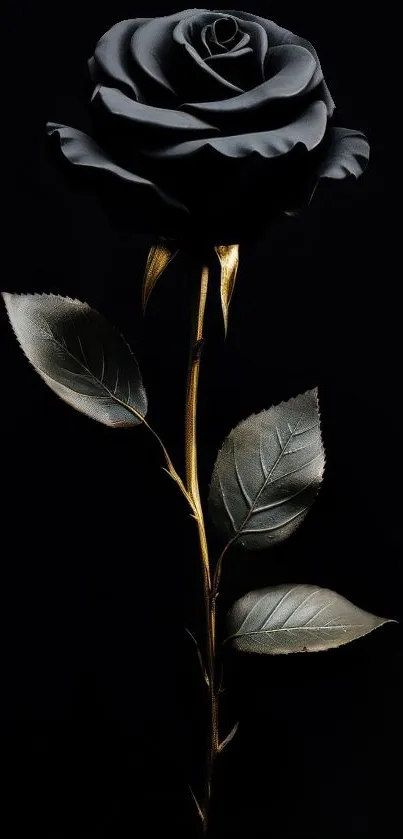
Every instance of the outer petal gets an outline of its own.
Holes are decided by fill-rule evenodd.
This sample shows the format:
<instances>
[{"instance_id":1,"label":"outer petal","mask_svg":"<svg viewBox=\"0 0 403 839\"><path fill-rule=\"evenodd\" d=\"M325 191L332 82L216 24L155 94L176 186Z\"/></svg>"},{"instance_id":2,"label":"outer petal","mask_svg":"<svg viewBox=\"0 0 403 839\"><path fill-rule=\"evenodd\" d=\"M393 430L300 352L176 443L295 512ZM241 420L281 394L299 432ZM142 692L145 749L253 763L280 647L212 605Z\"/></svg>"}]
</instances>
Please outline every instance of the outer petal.
<instances>
[{"instance_id":1,"label":"outer petal","mask_svg":"<svg viewBox=\"0 0 403 839\"><path fill-rule=\"evenodd\" d=\"M323 79L323 75L318 55L314 47L308 40L296 35L290 31L279 26L274 22L248 12L234 12L226 10L226 14L232 14L240 19L257 22L264 28L267 34L269 46L269 54L271 47L279 46L285 44L295 44L304 47L310 51L316 61L317 65L315 84L319 84L321 79ZM325 82L323 80L321 92L323 100L326 104L329 116L332 116L335 106L329 90Z\"/></svg>"},{"instance_id":2,"label":"outer petal","mask_svg":"<svg viewBox=\"0 0 403 839\"><path fill-rule=\"evenodd\" d=\"M310 105L306 109L294 122L276 129L232 136L189 141L147 152L148 156L161 160L177 160L186 159L202 151L212 152L228 158L242 158L254 154L264 158L275 158L286 154L300 143L309 151L315 148L322 140L326 130L327 120L326 106L321 100Z\"/></svg>"},{"instance_id":3,"label":"outer petal","mask_svg":"<svg viewBox=\"0 0 403 839\"><path fill-rule=\"evenodd\" d=\"M328 129L326 137L316 156L315 151L311 164L300 181L296 180L294 193L285 211L286 215L296 216L309 205L315 193L321 178L343 179L350 176L357 178L363 173L368 162L370 151L369 144L364 134L355 130L335 127Z\"/></svg>"},{"instance_id":4,"label":"outer petal","mask_svg":"<svg viewBox=\"0 0 403 839\"><path fill-rule=\"evenodd\" d=\"M152 182L125 169L113 162L93 139L84 133L71 127L55 123L47 123L48 135L57 134L59 138L62 153L70 163L91 169L98 169L136 186L139 192L154 193L159 200L187 214L188 210L185 206Z\"/></svg>"},{"instance_id":5,"label":"outer petal","mask_svg":"<svg viewBox=\"0 0 403 839\"><path fill-rule=\"evenodd\" d=\"M323 177L335 179L341 179L353 175L356 179L362 174L366 167L369 159L370 151L369 143L363 133L355 130L344 128L334 127L329 130L329 144L326 155L319 170L319 177Z\"/></svg>"},{"instance_id":6,"label":"outer petal","mask_svg":"<svg viewBox=\"0 0 403 839\"><path fill-rule=\"evenodd\" d=\"M217 128L194 116L183 111L154 107L134 101L115 88L99 86L96 91L93 101L99 104L103 111L121 120L130 128L135 129L136 133L136 146L141 146L142 141L150 137L160 145L165 141L169 140L175 142L194 136L211 136L218 133Z\"/></svg>"},{"instance_id":7,"label":"outer petal","mask_svg":"<svg viewBox=\"0 0 403 839\"><path fill-rule=\"evenodd\" d=\"M276 100L284 100L301 95L306 92L316 71L315 61L311 53L303 47L294 45L286 45L272 49L272 63L277 72L266 81L254 88L237 96L216 102L186 103L180 107L196 113L217 116L224 114L233 116L247 114L264 106L269 102Z\"/></svg>"},{"instance_id":8,"label":"outer petal","mask_svg":"<svg viewBox=\"0 0 403 839\"><path fill-rule=\"evenodd\" d=\"M91 76L96 83L102 81L103 83L117 85L127 91L129 95L134 96L142 102L142 94L134 78L135 74L130 52L130 47L132 36L137 29L150 19L144 18L138 18L118 22L107 31L97 43L93 57L89 61L89 67Z\"/></svg>"}]
</instances>

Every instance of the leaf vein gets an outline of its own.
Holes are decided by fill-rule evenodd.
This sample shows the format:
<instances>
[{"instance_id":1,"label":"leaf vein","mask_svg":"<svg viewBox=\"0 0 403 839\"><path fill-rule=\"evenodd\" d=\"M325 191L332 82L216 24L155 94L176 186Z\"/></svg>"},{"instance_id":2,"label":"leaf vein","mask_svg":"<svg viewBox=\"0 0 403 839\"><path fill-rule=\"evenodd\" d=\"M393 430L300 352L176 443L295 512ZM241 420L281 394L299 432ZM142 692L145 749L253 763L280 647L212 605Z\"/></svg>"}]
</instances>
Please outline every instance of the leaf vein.
<instances>
[{"instance_id":1,"label":"leaf vein","mask_svg":"<svg viewBox=\"0 0 403 839\"><path fill-rule=\"evenodd\" d=\"M304 626L284 627L254 630L241 633L236 632L229 638L241 637L245 637L249 635L258 635L263 633L266 634L286 632L303 632L307 631L316 632L332 630L354 630L369 627L369 624L365 623L363 624L339 624L330 626L326 625L312 626Z\"/></svg>"},{"instance_id":2,"label":"leaf vein","mask_svg":"<svg viewBox=\"0 0 403 839\"><path fill-rule=\"evenodd\" d=\"M233 528L236 533L236 528L235 521L229 507L224 488L222 484L221 477L219 471L219 469L217 469L217 473L221 492L224 503L225 509L230 519Z\"/></svg>"},{"instance_id":3,"label":"leaf vein","mask_svg":"<svg viewBox=\"0 0 403 839\"><path fill-rule=\"evenodd\" d=\"M273 618L273 616L284 601L291 593L299 588L298 584L288 591L283 594L283 595L277 603L266 617L261 627L262 630L266 625L269 620Z\"/></svg>"},{"instance_id":4,"label":"leaf vein","mask_svg":"<svg viewBox=\"0 0 403 839\"><path fill-rule=\"evenodd\" d=\"M237 480L243 496L246 503L250 507L252 507L252 501L245 487L239 471L236 454L236 449L234 436L232 436L232 443L233 457L234 461Z\"/></svg>"},{"instance_id":5,"label":"leaf vein","mask_svg":"<svg viewBox=\"0 0 403 839\"><path fill-rule=\"evenodd\" d=\"M308 505L292 516L276 525L272 525L262 528L245 528L241 531L243 535L250 535L256 533L266 533L274 531L286 526L309 509Z\"/></svg>"},{"instance_id":6,"label":"leaf vein","mask_svg":"<svg viewBox=\"0 0 403 839\"><path fill-rule=\"evenodd\" d=\"M287 496L286 497L254 509L251 515L255 515L259 513L265 512L276 507L286 503L299 495L303 493L314 483L316 479L314 478L301 488L294 493Z\"/></svg>"},{"instance_id":7,"label":"leaf vein","mask_svg":"<svg viewBox=\"0 0 403 839\"><path fill-rule=\"evenodd\" d=\"M282 628L284 628L286 624L290 619L298 610L301 607L313 597L320 592L320 589L317 589L312 592L311 592L299 603L296 606L290 614L285 620Z\"/></svg>"}]
</instances>

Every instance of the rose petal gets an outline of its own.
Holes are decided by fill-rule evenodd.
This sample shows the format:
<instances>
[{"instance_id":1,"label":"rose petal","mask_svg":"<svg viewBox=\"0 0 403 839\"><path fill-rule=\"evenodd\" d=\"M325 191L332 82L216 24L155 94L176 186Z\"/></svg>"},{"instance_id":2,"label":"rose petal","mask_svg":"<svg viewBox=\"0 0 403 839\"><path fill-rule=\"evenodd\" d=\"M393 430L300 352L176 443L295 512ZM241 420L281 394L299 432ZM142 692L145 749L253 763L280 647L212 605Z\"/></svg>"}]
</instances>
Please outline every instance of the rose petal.
<instances>
[{"instance_id":1,"label":"rose petal","mask_svg":"<svg viewBox=\"0 0 403 839\"><path fill-rule=\"evenodd\" d=\"M221 60L235 60L244 55L249 54L253 54L252 48L248 46L243 47L243 48L231 51L220 53L207 57L204 61L208 62L210 67L215 66L219 67Z\"/></svg>"},{"instance_id":2,"label":"rose petal","mask_svg":"<svg viewBox=\"0 0 403 839\"><path fill-rule=\"evenodd\" d=\"M152 182L123 168L110 159L99 145L90 137L81 131L65 125L54 123L47 123L47 131L49 135L58 134L62 153L70 163L87 168L101 170L121 180L135 184L140 194L152 192L165 203L187 214L188 210L185 206Z\"/></svg>"},{"instance_id":3,"label":"rose petal","mask_svg":"<svg viewBox=\"0 0 403 839\"><path fill-rule=\"evenodd\" d=\"M237 43L235 47L230 50L231 54L240 50L246 46L250 46L255 57L256 64L261 74L261 79L264 79L263 71L268 47L267 35L265 29L259 24L250 21L240 20L235 12L233 16L243 35ZM187 26L183 28L183 34L188 43L190 43L202 57L208 57L213 55L206 40L206 32L219 17L223 13L217 12L204 12L200 15L197 11L192 20L187 20ZM204 50L200 50L198 46L198 39L199 37ZM208 55L203 56L203 51Z\"/></svg>"},{"instance_id":4,"label":"rose petal","mask_svg":"<svg viewBox=\"0 0 403 839\"><path fill-rule=\"evenodd\" d=\"M180 159L188 158L202 151L217 153L223 157L238 158L245 157L251 154L256 154L264 158L272 158L287 154L298 144L302 144L309 152L321 142L325 133L327 122L326 105L321 101L313 103L293 122L285 126L272 130L232 136L196 140L184 142L158 150L147 150L147 156L161 160Z\"/></svg>"},{"instance_id":5,"label":"rose petal","mask_svg":"<svg viewBox=\"0 0 403 839\"><path fill-rule=\"evenodd\" d=\"M250 41L250 47L252 48L256 63L256 65L259 70L259 75L263 81L264 79L264 69L268 48L268 41L265 29L257 23L241 20L237 18L240 28L249 35Z\"/></svg>"},{"instance_id":6,"label":"rose petal","mask_svg":"<svg viewBox=\"0 0 403 839\"><path fill-rule=\"evenodd\" d=\"M280 46L286 44L293 44L304 47L310 51L316 62L317 68L314 78L314 84L319 83L323 78L323 74L318 56L316 50L308 40L296 35L290 31L279 26L274 22L248 12L238 12L227 11L226 14L234 14L239 18L246 21L252 21L261 25L265 30L268 38L269 50L273 47ZM323 82L322 92L322 97L327 107L328 115L332 116L335 106L329 90L325 82Z\"/></svg>"},{"instance_id":7,"label":"rose petal","mask_svg":"<svg viewBox=\"0 0 403 839\"><path fill-rule=\"evenodd\" d=\"M155 85L162 92L169 93L177 100L177 94L165 71L172 70L172 37L175 27L181 20L194 15L194 8L164 17L159 17L150 19L135 31L131 40L131 53L136 64L142 72L143 76Z\"/></svg>"},{"instance_id":8,"label":"rose petal","mask_svg":"<svg viewBox=\"0 0 403 839\"><path fill-rule=\"evenodd\" d=\"M264 29L259 24L234 18L239 27L238 31L244 33L234 49L214 54L205 59L219 74L243 90L251 90L260 84L265 78L264 70L268 47L267 35ZM205 99L205 92L201 91L202 98ZM250 48L244 51L245 46Z\"/></svg>"},{"instance_id":9,"label":"rose petal","mask_svg":"<svg viewBox=\"0 0 403 839\"><path fill-rule=\"evenodd\" d=\"M99 103L108 114L126 121L127 125L136 129L136 145L140 147L142 138L149 138L153 134L153 139L160 144L169 139L174 142L179 142L182 135L197 133L197 136L209 136L219 133L219 129L183 111L159 108L133 101L120 91L114 88L98 86L93 102Z\"/></svg>"},{"instance_id":10,"label":"rose petal","mask_svg":"<svg viewBox=\"0 0 403 839\"><path fill-rule=\"evenodd\" d=\"M242 21L243 27L250 34L251 42L251 46L256 57L262 75L262 79L264 79L264 70L269 42L268 42L266 30L260 24L253 21Z\"/></svg>"},{"instance_id":11,"label":"rose petal","mask_svg":"<svg viewBox=\"0 0 403 839\"><path fill-rule=\"evenodd\" d=\"M322 178L343 179L350 176L357 178L362 174L367 165L370 153L369 143L362 132L350 129L335 127L329 129L325 140L319 152L319 158L313 159L313 166L308 169L295 190L295 195L285 211L286 215L295 216L308 207Z\"/></svg>"},{"instance_id":12,"label":"rose petal","mask_svg":"<svg viewBox=\"0 0 403 839\"><path fill-rule=\"evenodd\" d=\"M202 90L207 93L208 98L221 98L230 92L241 93L243 88L233 84L218 73L201 56L192 42L193 34L193 28L196 22L198 27L214 23L221 15L224 19L226 15L199 10L193 10L193 15L179 20L173 31L173 41L183 48L183 57L187 59L182 71L188 75L182 77L185 84L192 87L197 91Z\"/></svg>"},{"instance_id":13,"label":"rose petal","mask_svg":"<svg viewBox=\"0 0 403 839\"><path fill-rule=\"evenodd\" d=\"M185 103L180 108L198 113L217 116L221 114L240 115L244 112L248 113L264 106L267 102L279 99L283 100L295 96L299 96L304 93L310 88L316 69L315 61L310 52L301 46L289 45L273 48L271 60L277 71L271 78L249 91L219 102Z\"/></svg>"},{"instance_id":14,"label":"rose petal","mask_svg":"<svg viewBox=\"0 0 403 839\"><path fill-rule=\"evenodd\" d=\"M227 49L232 47L226 46L233 42L233 44L239 37L239 29L237 20L232 16L225 16L221 15L217 16L212 24L211 29L212 42L216 45L222 48Z\"/></svg>"},{"instance_id":15,"label":"rose petal","mask_svg":"<svg viewBox=\"0 0 403 839\"><path fill-rule=\"evenodd\" d=\"M136 98L142 101L142 94L134 79L133 67L131 67L130 43L134 32L142 25L147 22L148 18L138 18L119 22L110 28L97 43L93 57L88 61L91 76L95 82L110 80L113 84L117 83L121 86L130 94L135 94Z\"/></svg>"},{"instance_id":16,"label":"rose petal","mask_svg":"<svg viewBox=\"0 0 403 839\"><path fill-rule=\"evenodd\" d=\"M366 167L369 159L370 151L369 143L363 133L355 130L345 128L335 127L329 130L329 144L326 155L319 170L319 177L322 178L342 179L352 175L357 178L362 174Z\"/></svg>"},{"instance_id":17,"label":"rose petal","mask_svg":"<svg viewBox=\"0 0 403 839\"><path fill-rule=\"evenodd\" d=\"M202 31L201 36L202 41L206 48L209 52L208 58L213 58L219 55L224 55L229 53L234 54L241 50L245 47L249 45L250 39L249 34L245 33L241 36L239 40L232 47L230 41L228 47L225 45L220 45L224 51L215 53L211 51L206 40L205 35L205 30L212 27L205 27Z\"/></svg>"},{"instance_id":18,"label":"rose petal","mask_svg":"<svg viewBox=\"0 0 403 839\"><path fill-rule=\"evenodd\" d=\"M201 9L191 10L162 18L152 19L142 26L134 33L131 44L131 52L142 74L138 84L143 85L142 76L145 81L154 85L154 90L165 96L165 102L168 93L174 103L188 96L190 90L203 98L214 99L221 99L233 93L241 93L244 88L223 77L204 61L200 54L204 50L200 35L204 25L216 21L220 16L227 17L220 12L211 12ZM259 81L259 74L263 79L263 68L267 47L267 37L264 29L256 23L242 21L242 27L250 36L254 59L258 68L257 79L252 78L253 85ZM173 48L178 45L182 48L182 55L176 54ZM199 35L200 44L194 43L196 34L195 29ZM248 81L249 73L244 76Z\"/></svg>"}]
</instances>

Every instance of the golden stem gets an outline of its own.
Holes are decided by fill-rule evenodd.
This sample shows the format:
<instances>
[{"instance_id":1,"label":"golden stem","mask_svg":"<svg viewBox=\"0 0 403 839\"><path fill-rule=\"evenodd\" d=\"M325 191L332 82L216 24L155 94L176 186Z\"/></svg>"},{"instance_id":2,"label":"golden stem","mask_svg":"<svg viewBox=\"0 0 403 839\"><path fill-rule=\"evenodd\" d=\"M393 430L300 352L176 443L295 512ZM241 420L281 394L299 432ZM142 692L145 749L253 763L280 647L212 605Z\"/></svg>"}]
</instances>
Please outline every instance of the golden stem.
<instances>
[{"instance_id":1,"label":"golden stem","mask_svg":"<svg viewBox=\"0 0 403 839\"><path fill-rule=\"evenodd\" d=\"M205 265L202 272L199 303L196 326L193 338L193 351L188 383L186 406L185 431L185 449L187 490L193 502L198 529L202 563L209 593L211 585L208 550L198 482L197 451L197 437L196 433L197 415L197 400L200 365L200 352L203 333L204 314L207 296L209 274L208 269Z\"/></svg>"},{"instance_id":2,"label":"golden stem","mask_svg":"<svg viewBox=\"0 0 403 839\"><path fill-rule=\"evenodd\" d=\"M215 683L215 597L212 597L212 589L208 549L203 512L200 497L198 478L197 449L197 404L201 349L203 338L203 327L209 277L208 266L203 266L201 277L198 309L196 322L192 339L192 352L187 391L185 429L186 487L195 511L195 517L198 529L199 543L203 574L203 587L207 633L207 648L206 665L208 680L210 719L210 728L208 741L205 789L203 804L201 810L203 814L203 830L207 832L208 820L208 813L211 796L212 778L215 759L219 749L218 718L218 699Z\"/></svg>"}]
</instances>

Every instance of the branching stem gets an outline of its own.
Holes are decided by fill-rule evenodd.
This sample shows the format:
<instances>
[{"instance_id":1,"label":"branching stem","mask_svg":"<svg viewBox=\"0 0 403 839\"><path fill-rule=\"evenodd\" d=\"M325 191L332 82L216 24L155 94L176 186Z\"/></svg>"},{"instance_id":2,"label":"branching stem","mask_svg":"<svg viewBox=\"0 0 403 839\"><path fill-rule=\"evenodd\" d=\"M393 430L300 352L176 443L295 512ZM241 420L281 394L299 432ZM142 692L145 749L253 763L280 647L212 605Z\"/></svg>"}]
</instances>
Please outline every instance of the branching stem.
<instances>
[{"instance_id":1,"label":"branching stem","mask_svg":"<svg viewBox=\"0 0 403 839\"><path fill-rule=\"evenodd\" d=\"M183 482L173 465L172 461L163 442L155 430L149 424L144 418L139 416L143 424L152 434L159 444L162 449L168 469L165 470L176 483L190 506L194 517L196 514L196 510L190 495Z\"/></svg>"}]
</instances>

